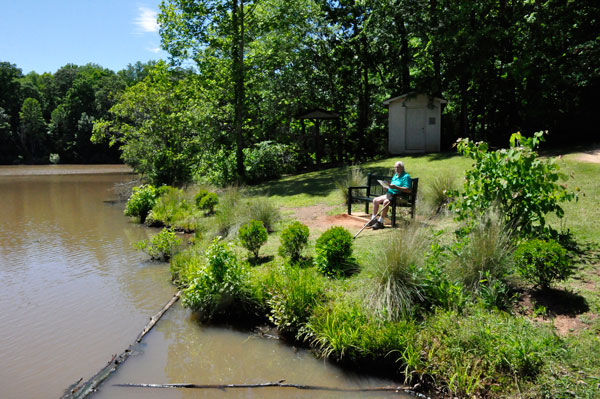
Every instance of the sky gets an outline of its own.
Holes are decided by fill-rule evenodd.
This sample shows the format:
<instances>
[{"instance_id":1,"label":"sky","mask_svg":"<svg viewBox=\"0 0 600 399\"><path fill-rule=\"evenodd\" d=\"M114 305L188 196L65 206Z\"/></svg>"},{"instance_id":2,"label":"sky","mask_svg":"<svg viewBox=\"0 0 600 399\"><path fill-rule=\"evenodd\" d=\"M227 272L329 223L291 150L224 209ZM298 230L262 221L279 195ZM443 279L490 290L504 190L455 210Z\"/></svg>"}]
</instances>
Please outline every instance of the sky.
<instances>
[{"instance_id":1,"label":"sky","mask_svg":"<svg viewBox=\"0 0 600 399\"><path fill-rule=\"evenodd\" d=\"M160 39L156 17L161 0L0 0L0 62L8 62L17 66L25 74L34 71L40 74L46 72L54 73L61 67L70 63L78 65L93 63L116 72L138 61L146 62L150 60L168 59L168 54L160 48Z\"/></svg>"}]
</instances>

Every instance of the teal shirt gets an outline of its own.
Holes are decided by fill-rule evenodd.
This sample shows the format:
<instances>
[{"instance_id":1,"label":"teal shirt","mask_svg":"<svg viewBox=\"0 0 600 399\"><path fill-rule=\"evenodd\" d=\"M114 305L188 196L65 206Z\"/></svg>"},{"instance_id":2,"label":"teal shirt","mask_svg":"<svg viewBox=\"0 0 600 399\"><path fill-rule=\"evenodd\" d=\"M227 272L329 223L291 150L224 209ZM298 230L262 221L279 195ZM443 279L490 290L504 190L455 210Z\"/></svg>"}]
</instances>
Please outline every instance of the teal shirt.
<instances>
[{"instance_id":1,"label":"teal shirt","mask_svg":"<svg viewBox=\"0 0 600 399\"><path fill-rule=\"evenodd\" d=\"M412 180L409 174L405 172L404 171L401 175L395 174L394 175L391 181L391 185L394 185L400 187L411 188L412 186ZM388 191L392 194L398 194L398 190L389 188Z\"/></svg>"}]
</instances>

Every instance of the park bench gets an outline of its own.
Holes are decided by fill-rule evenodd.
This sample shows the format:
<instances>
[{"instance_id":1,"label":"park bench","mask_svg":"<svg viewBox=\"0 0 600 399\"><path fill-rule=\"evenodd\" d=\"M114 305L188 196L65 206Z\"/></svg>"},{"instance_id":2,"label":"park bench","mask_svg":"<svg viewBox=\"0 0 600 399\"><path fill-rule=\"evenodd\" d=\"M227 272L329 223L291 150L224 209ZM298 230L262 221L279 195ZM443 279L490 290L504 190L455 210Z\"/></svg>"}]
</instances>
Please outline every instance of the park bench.
<instances>
[{"instance_id":1,"label":"park bench","mask_svg":"<svg viewBox=\"0 0 600 399\"><path fill-rule=\"evenodd\" d=\"M365 213L369 214L369 204L373 202L373 199L384 194L388 191L381 186L378 180L384 180L390 183L392 176L375 175L369 172L367 179L367 184L364 186L358 186L348 187L348 214L351 215L351 208L353 203L365 203ZM392 226L396 227L396 211L397 207L401 207L410 208L411 218L414 218L416 201L418 188L418 178L412 178L411 192L397 194L392 197L390 208Z\"/></svg>"}]
</instances>

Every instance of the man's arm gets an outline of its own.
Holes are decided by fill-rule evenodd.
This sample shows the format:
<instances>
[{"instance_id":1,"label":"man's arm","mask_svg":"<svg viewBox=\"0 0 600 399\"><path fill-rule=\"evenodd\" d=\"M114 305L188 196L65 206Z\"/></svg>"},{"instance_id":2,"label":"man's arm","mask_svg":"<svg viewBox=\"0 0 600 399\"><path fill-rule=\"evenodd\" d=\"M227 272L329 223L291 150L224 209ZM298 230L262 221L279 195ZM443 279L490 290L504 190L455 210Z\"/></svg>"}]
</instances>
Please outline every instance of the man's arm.
<instances>
[{"instance_id":1,"label":"man's arm","mask_svg":"<svg viewBox=\"0 0 600 399\"><path fill-rule=\"evenodd\" d=\"M390 184L390 188L395 189L393 190L398 190L399 192L410 193L412 192L412 189L408 187L402 187Z\"/></svg>"}]
</instances>

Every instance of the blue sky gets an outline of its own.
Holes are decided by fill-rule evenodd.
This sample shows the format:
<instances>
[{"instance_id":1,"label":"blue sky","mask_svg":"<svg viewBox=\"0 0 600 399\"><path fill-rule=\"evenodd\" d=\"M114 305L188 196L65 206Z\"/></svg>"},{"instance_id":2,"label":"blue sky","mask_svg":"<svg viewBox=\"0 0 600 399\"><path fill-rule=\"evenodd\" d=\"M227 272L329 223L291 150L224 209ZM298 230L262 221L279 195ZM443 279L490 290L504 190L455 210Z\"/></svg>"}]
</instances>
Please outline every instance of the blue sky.
<instances>
[{"instance_id":1,"label":"blue sky","mask_svg":"<svg viewBox=\"0 0 600 399\"><path fill-rule=\"evenodd\" d=\"M160 39L156 22L159 0L0 0L0 61L13 63L26 74L32 70L38 73L49 72L53 73L61 67L69 63L80 65L95 63L116 72L138 61L146 62L150 60L167 59L168 54L160 49Z\"/></svg>"}]
</instances>

